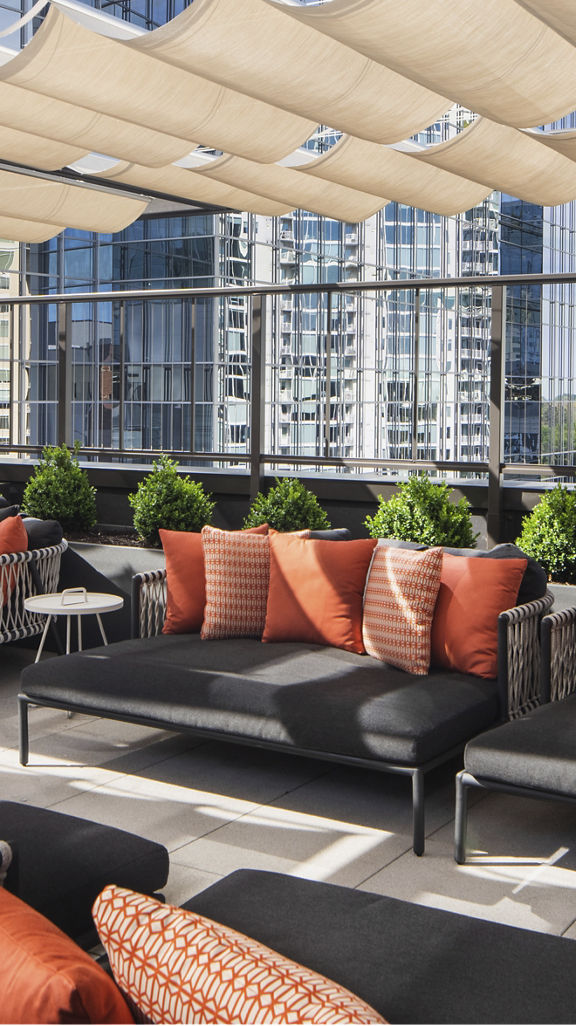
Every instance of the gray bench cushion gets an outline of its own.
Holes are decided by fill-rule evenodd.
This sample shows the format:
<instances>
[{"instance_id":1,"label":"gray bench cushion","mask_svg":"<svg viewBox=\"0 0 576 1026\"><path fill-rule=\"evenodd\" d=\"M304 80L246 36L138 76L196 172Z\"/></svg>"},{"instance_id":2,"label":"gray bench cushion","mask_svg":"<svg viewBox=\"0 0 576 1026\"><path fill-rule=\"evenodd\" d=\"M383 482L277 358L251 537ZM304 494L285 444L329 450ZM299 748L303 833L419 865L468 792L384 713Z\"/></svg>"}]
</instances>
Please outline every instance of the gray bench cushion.
<instances>
[{"instance_id":1,"label":"gray bench cushion","mask_svg":"<svg viewBox=\"0 0 576 1026\"><path fill-rule=\"evenodd\" d=\"M483 921L366 892L270 873L241 869L186 902L185 907L224 923L346 986L376 1008L390 1023L574 1023L576 1000L576 944L571 940Z\"/></svg>"},{"instance_id":2,"label":"gray bench cushion","mask_svg":"<svg viewBox=\"0 0 576 1026\"><path fill-rule=\"evenodd\" d=\"M14 852L14 861L7 874L6 887L44 915L66 932L76 938L95 931L90 909L96 897L106 884L113 883L149 894L160 890L167 881L169 864L168 853L164 846L126 831L51 810L3 800L0 804L0 837L9 842Z\"/></svg>"},{"instance_id":3,"label":"gray bench cushion","mask_svg":"<svg viewBox=\"0 0 576 1026\"><path fill-rule=\"evenodd\" d=\"M130 718L157 721L178 731L205 731L258 743L418 766L442 755L499 720L497 682L442 670L425 677L412 676L367 657L337 649L298 643L263 643L253 640L201 641L198 635L164 635L118 643L85 652L44 661L23 670L22 691L31 699L50 706L52 701L80 710L84 709L121 719Z\"/></svg>"},{"instance_id":4,"label":"gray bench cushion","mask_svg":"<svg viewBox=\"0 0 576 1026\"><path fill-rule=\"evenodd\" d=\"M465 767L473 776L514 786L539 789L576 798L576 694L562 701L547 704L517 720L511 721L488 731L468 744L465 751Z\"/></svg>"}]
</instances>

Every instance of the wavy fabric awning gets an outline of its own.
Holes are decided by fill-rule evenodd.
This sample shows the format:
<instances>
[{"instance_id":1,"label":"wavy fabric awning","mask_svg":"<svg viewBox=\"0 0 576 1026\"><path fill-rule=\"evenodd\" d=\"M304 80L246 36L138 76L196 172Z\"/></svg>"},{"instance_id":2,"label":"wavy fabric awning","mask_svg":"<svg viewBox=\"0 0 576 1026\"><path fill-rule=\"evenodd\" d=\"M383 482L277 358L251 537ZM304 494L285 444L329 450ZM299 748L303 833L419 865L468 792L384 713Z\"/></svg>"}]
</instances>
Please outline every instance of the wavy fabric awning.
<instances>
[{"instance_id":1,"label":"wavy fabric awning","mask_svg":"<svg viewBox=\"0 0 576 1026\"><path fill-rule=\"evenodd\" d=\"M362 221L391 200L449 216L479 204L495 189L544 206L576 200L576 129L558 132L538 130L576 110L576 3L572 0L473 0L328 0L324 4L301 6L281 0L195 0L168 24L147 33L70 0L54 0L34 36L18 54L0 49L0 162L22 166L0 172L0 233L12 225L15 239L47 237L67 227L106 232L118 231L140 215L155 194L178 201L246 210L272 216L300 207L341 220ZM456 102L471 110L470 124L445 142L425 147L404 141L444 116ZM91 183L45 180L62 169L80 167L90 153L108 156L108 169L95 171ZM329 128L337 142L322 155L299 151L320 124ZM213 159L193 154L197 146L217 152Z\"/></svg>"},{"instance_id":2,"label":"wavy fabric awning","mask_svg":"<svg viewBox=\"0 0 576 1026\"><path fill-rule=\"evenodd\" d=\"M104 194L86 186L51 181L30 175L0 170L0 217L12 217L27 221L72 227L88 231L117 232L139 217L147 206L146 201L108 193Z\"/></svg>"}]
</instances>

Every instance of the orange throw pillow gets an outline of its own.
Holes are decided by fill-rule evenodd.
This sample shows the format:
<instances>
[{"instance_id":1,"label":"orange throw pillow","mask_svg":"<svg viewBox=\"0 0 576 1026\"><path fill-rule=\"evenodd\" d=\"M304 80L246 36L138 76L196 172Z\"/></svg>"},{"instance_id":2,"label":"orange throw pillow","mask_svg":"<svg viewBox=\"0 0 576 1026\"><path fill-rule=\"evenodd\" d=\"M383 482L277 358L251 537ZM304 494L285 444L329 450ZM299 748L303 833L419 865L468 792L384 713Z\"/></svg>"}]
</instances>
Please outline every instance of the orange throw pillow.
<instances>
[{"instance_id":1,"label":"orange throw pillow","mask_svg":"<svg viewBox=\"0 0 576 1026\"><path fill-rule=\"evenodd\" d=\"M117 1024L134 1022L122 995L105 971L50 921L9 892L0 888L0 962L2 973L1 1022L6 1023L33 1023L37 1024L88 1023Z\"/></svg>"},{"instance_id":2,"label":"orange throw pillow","mask_svg":"<svg viewBox=\"0 0 576 1026\"><path fill-rule=\"evenodd\" d=\"M162 631L165 634L199 632L202 625L206 600L204 556L200 532L191 532L160 529L159 533L166 560L166 573L167 595L166 616ZM269 525L263 524L256 527L247 529L245 533L267 534Z\"/></svg>"},{"instance_id":3,"label":"orange throw pillow","mask_svg":"<svg viewBox=\"0 0 576 1026\"><path fill-rule=\"evenodd\" d=\"M17 515L6 518L0 522L0 555L28 551L28 535L21 517ZM2 604L6 603L14 587L16 579L16 571L8 566L4 566L1 571L2 589Z\"/></svg>"},{"instance_id":4,"label":"orange throw pillow","mask_svg":"<svg viewBox=\"0 0 576 1026\"><path fill-rule=\"evenodd\" d=\"M380 1023L385 1022L374 1009L342 986L236 931L193 912L161 903L154 899L111 884L101 892L93 907L93 915L117 983L148 1021L167 1024L248 1023Z\"/></svg>"},{"instance_id":5,"label":"orange throw pillow","mask_svg":"<svg viewBox=\"0 0 576 1026\"><path fill-rule=\"evenodd\" d=\"M424 675L429 671L431 652L431 633L432 621L439 588L442 563L442 548L432 548L422 552L379 545L375 551L366 586L363 616L363 639L366 651L369 655L413 674Z\"/></svg>"},{"instance_id":6,"label":"orange throw pillow","mask_svg":"<svg viewBox=\"0 0 576 1026\"><path fill-rule=\"evenodd\" d=\"M437 666L492 679L497 676L498 636L498 617L501 612L514 606L527 564L527 559L484 559L451 555L443 553L441 581L432 628L432 663Z\"/></svg>"},{"instance_id":7,"label":"orange throw pillow","mask_svg":"<svg viewBox=\"0 0 576 1026\"><path fill-rule=\"evenodd\" d=\"M204 555L206 586L206 602L200 638L207 640L240 637L261 638L265 622L270 570L269 538L261 534L242 532L229 532L206 526L201 532Z\"/></svg>"},{"instance_id":8,"label":"orange throw pillow","mask_svg":"<svg viewBox=\"0 0 576 1026\"><path fill-rule=\"evenodd\" d=\"M359 653L365 652L362 637L362 604L367 573L376 543L375 539L348 540L336 544L332 541L311 539L305 540L289 534L279 534L270 536L270 584L263 642L299 641L332 646Z\"/></svg>"}]
</instances>

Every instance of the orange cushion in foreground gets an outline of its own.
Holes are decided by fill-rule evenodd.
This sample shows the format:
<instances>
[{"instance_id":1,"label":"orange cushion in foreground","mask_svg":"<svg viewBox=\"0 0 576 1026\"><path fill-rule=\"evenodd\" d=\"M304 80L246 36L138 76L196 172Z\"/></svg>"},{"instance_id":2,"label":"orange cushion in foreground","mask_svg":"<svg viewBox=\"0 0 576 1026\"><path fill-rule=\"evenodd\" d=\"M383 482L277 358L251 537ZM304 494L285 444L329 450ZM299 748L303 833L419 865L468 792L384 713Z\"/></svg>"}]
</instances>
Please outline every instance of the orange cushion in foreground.
<instances>
[{"instance_id":1,"label":"orange cushion in foreground","mask_svg":"<svg viewBox=\"0 0 576 1026\"><path fill-rule=\"evenodd\" d=\"M362 603L367 574L376 540L366 539L338 542L312 539L304 540L291 535L276 534L270 536L270 585L263 642L297 641L334 646L360 653L364 652L362 637Z\"/></svg>"},{"instance_id":2,"label":"orange cushion in foreground","mask_svg":"<svg viewBox=\"0 0 576 1026\"><path fill-rule=\"evenodd\" d=\"M3 977L0 1018L3 1023L33 1023L38 1024L83 1023L120 1024L134 1021L122 996L105 971L49 920L4 889L0 889L0 961Z\"/></svg>"},{"instance_id":3,"label":"orange cushion in foreground","mask_svg":"<svg viewBox=\"0 0 576 1026\"><path fill-rule=\"evenodd\" d=\"M488 678L497 677L498 631L498 617L501 612L514 606L527 563L527 559L483 559L443 554L441 581L432 627L432 665Z\"/></svg>"}]
</instances>

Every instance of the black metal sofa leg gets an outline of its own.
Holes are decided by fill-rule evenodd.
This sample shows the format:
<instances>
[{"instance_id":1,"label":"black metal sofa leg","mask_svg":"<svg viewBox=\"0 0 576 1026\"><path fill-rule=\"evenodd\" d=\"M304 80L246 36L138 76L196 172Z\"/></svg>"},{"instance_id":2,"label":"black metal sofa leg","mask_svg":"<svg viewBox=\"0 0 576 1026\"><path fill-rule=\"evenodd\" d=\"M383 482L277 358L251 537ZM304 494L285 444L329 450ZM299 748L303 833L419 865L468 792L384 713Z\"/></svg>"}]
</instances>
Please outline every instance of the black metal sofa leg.
<instances>
[{"instance_id":1,"label":"black metal sofa leg","mask_svg":"<svg viewBox=\"0 0 576 1026\"><path fill-rule=\"evenodd\" d=\"M466 846L467 830L468 808L468 792L466 779L467 775L464 769L456 775L455 831L454 845L454 855L455 861L459 864L464 864L466 860Z\"/></svg>"},{"instance_id":2,"label":"black metal sofa leg","mask_svg":"<svg viewBox=\"0 0 576 1026\"><path fill-rule=\"evenodd\" d=\"M28 715L28 710L29 702L23 697L19 695L19 740L20 764L24 766L28 766L29 754L29 738Z\"/></svg>"},{"instance_id":3,"label":"black metal sofa leg","mask_svg":"<svg viewBox=\"0 0 576 1026\"><path fill-rule=\"evenodd\" d=\"M424 774L422 770L416 769L412 774L413 827L413 852L418 856L423 855L425 847L425 818L424 795Z\"/></svg>"}]
</instances>

